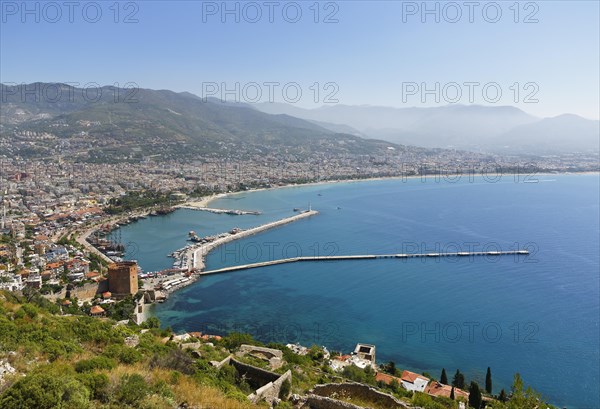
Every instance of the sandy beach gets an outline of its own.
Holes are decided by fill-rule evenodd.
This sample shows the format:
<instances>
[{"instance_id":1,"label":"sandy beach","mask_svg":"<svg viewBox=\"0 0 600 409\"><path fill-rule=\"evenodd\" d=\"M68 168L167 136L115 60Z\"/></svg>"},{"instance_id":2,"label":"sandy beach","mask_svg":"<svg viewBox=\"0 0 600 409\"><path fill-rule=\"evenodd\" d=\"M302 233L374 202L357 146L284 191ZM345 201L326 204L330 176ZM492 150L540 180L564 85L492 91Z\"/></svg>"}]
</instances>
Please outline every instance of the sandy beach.
<instances>
[{"instance_id":1,"label":"sandy beach","mask_svg":"<svg viewBox=\"0 0 600 409\"><path fill-rule=\"evenodd\" d=\"M187 201L183 204L174 206L176 208L207 208L210 202L217 199L224 197L231 193L219 193L221 194L216 194L204 197L198 200L191 200Z\"/></svg>"}]
</instances>

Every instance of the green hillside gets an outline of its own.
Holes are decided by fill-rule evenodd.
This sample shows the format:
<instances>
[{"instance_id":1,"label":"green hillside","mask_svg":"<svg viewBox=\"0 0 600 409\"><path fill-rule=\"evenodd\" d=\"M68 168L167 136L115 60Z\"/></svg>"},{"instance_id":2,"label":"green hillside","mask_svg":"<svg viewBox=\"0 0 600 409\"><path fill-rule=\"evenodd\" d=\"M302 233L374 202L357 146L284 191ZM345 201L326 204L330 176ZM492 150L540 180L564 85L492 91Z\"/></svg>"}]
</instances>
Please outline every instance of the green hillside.
<instances>
[{"instance_id":1,"label":"green hillside","mask_svg":"<svg viewBox=\"0 0 600 409\"><path fill-rule=\"evenodd\" d=\"M238 409L269 406L264 402L253 404L246 398L255 388L229 364L218 369L211 363L224 359L244 344L263 345L244 334L231 334L220 339L212 338L208 340L192 337L182 342L168 329L160 329L158 321L153 317L142 326L120 323L104 318L92 318L76 307L61 307L62 303L52 303L33 291L23 295L0 291L0 365L9 365L13 372L0 377L0 407L5 409L97 408L193 408ZM316 384L354 381L370 385L392 395L406 403L407 407L418 406L425 409L457 409L459 402L444 398L433 398L425 394L406 391L398 385L376 382L373 370L349 366L341 373L332 372L321 348L313 346L306 355L297 355L282 344L268 344L270 348L280 349L283 353L283 365L274 371L282 375L289 370L293 375L293 382L287 386L289 392L303 396ZM486 407L502 409L530 409L534 407L547 407L531 389L524 390L522 381L516 376L511 399L506 402L489 400ZM310 409L301 398L294 404L284 399L276 407ZM342 396L338 399L373 408L381 408L377 403ZM253 356L237 358L254 367L265 368L267 363ZM381 366L381 370L398 376L399 370L392 363Z\"/></svg>"},{"instance_id":2,"label":"green hillside","mask_svg":"<svg viewBox=\"0 0 600 409\"><path fill-rule=\"evenodd\" d=\"M36 149L29 149L26 155L35 156L53 155L59 145L81 148L77 153L81 160L95 161L110 160L130 151L139 156L159 155L165 158L208 156L212 155L240 157L273 153L280 154L309 155L316 153L335 155L384 153L390 142L367 140L352 135L331 132L313 123L286 115L271 115L260 112L244 104L223 103L214 99L204 100L191 94L141 89L134 92L112 87L103 87L86 94L84 90L63 85L38 83L25 86L1 86L2 97L0 135L17 139L24 132L47 133L50 137L34 143ZM29 96L25 89L38 90Z\"/></svg>"}]
</instances>

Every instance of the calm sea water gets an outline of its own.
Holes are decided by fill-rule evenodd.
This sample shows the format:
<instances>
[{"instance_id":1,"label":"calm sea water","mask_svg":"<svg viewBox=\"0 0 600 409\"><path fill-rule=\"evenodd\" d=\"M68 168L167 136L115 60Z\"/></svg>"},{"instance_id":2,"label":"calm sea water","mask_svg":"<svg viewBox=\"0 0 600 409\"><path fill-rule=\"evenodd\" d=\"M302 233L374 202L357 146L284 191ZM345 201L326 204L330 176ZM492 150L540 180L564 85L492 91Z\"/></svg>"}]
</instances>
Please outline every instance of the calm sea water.
<instances>
[{"instance_id":1,"label":"calm sea water","mask_svg":"<svg viewBox=\"0 0 600 409\"><path fill-rule=\"evenodd\" d=\"M443 366L450 375L458 368L470 379L483 383L487 366L491 366L495 392L511 386L513 373L520 372L524 379L554 404L576 408L599 408L599 297L599 175L538 176L539 183L517 183L507 175L494 184L482 179L449 182L417 179L361 182L302 187L238 194L212 202L211 206L264 211L261 216L226 216L183 209L165 217L149 218L121 229L122 241L130 244L129 258L137 258L145 270L158 270L173 264L165 255L184 245L189 229L201 235L254 226L294 214L292 208L312 206L320 215L223 246L208 256L208 269L298 255L367 254L410 252L529 249L532 255L518 257L404 260L374 260L306 263L267 267L206 278L174 294L154 311L164 325L179 331L198 330L222 334L234 330L248 332L262 340L324 345L331 349L349 352L357 342L376 344L378 362L395 361L398 367L438 376Z\"/></svg>"}]
</instances>

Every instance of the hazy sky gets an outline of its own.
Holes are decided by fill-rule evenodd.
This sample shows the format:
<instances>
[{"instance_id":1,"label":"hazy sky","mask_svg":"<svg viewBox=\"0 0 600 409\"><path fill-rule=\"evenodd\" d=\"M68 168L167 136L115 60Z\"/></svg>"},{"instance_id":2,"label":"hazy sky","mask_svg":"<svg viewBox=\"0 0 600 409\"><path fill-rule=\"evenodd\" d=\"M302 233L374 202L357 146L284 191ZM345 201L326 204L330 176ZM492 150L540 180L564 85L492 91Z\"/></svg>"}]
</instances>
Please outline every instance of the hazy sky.
<instances>
[{"instance_id":1,"label":"hazy sky","mask_svg":"<svg viewBox=\"0 0 600 409\"><path fill-rule=\"evenodd\" d=\"M7 83L27 83L35 81L108 84L133 82L143 88L166 89L220 97L227 90L227 99L250 102L259 99L293 102L303 107L313 108L336 100L343 104L363 104L402 107L454 103L490 105L515 105L534 115L545 116L573 113L589 118L599 118L599 37L599 1L477 2L401 2L383 1L293 2L265 1L249 2L151 1L129 2L15 2L1 0L0 81Z\"/></svg>"}]
</instances>

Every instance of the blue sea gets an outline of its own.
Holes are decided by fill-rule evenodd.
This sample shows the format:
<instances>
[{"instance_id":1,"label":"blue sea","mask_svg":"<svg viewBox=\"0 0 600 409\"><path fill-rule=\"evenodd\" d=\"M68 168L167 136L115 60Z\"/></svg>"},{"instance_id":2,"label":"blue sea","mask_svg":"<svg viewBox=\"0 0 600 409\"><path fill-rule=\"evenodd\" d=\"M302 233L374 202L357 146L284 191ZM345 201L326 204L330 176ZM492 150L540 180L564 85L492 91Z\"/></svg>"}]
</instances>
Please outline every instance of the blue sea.
<instances>
[{"instance_id":1,"label":"blue sea","mask_svg":"<svg viewBox=\"0 0 600 409\"><path fill-rule=\"evenodd\" d=\"M292 209L312 207L318 215L222 246L207 256L208 269L300 255L375 254L529 249L530 256L477 257L310 262L266 267L205 278L173 295L153 311L163 324L177 331L200 331L219 334L235 331L249 332L261 340L323 345L332 350L350 352L358 342L376 344L378 363L394 361L399 368L428 373L438 378L443 367L451 375L459 368L468 379L483 383L487 366L491 367L495 394L502 388L509 390L515 372L553 404L571 408L599 408L599 328L600 310L599 175L538 175L529 184L506 175L497 180L465 177L453 182L432 178L396 179L316 185L235 194L210 203L212 207L263 211L262 215L233 216L186 210L137 222L120 229L121 240L128 245L128 258L137 259L146 272L172 266L167 254L185 245L188 231L193 230L202 236L227 231L234 227L248 228L295 214Z\"/></svg>"}]
</instances>

